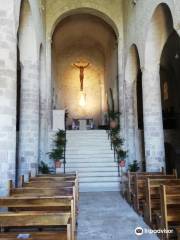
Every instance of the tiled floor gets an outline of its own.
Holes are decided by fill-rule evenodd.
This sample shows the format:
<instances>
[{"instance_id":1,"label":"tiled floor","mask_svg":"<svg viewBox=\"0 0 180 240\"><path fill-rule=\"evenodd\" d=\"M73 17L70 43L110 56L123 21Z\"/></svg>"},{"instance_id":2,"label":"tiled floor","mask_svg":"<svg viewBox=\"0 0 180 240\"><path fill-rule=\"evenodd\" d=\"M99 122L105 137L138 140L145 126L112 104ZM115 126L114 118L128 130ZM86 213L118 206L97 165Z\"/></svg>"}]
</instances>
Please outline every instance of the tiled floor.
<instances>
[{"instance_id":1,"label":"tiled floor","mask_svg":"<svg viewBox=\"0 0 180 240\"><path fill-rule=\"evenodd\" d=\"M134 240L138 239L147 240L155 240L159 239L154 235L150 234L144 234L141 236L135 236L135 228L139 226L143 228L148 228L148 226L144 223L142 218L136 214L132 208L123 200L119 193L115 192L98 192L94 193L80 193L80 208L78 224L78 233L77 240Z\"/></svg>"}]
</instances>

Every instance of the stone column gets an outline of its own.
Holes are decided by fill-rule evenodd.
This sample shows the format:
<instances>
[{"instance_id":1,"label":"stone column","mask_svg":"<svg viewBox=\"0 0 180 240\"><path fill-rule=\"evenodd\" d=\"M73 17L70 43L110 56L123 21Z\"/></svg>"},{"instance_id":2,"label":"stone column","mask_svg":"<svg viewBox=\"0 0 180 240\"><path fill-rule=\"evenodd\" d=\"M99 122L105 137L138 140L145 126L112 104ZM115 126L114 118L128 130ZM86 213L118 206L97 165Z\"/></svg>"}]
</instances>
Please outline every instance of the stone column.
<instances>
[{"instance_id":1,"label":"stone column","mask_svg":"<svg viewBox=\"0 0 180 240\"><path fill-rule=\"evenodd\" d=\"M163 124L162 119L161 94L160 87L159 64L154 67L148 65L143 71L143 80L142 84L143 88L143 100L144 122L144 129L145 147L146 169L146 171L158 171L165 166L165 162L164 141Z\"/></svg>"},{"instance_id":2,"label":"stone column","mask_svg":"<svg viewBox=\"0 0 180 240\"><path fill-rule=\"evenodd\" d=\"M15 180L15 163L16 141L16 38L14 12L13 5L13 1L9 0L6 1L0 0L0 54L0 116L0 195L6 195L8 192L8 180L10 179Z\"/></svg>"},{"instance_id":3,"label":"stone column","mask_svg":"<svg viewBox=\"0 0 180 240\"><path fill-rule=\"evenodd\" d=\"M127 138L128 154L129 163L132 162L134 161L132 160L138 160L140 159L136 159L135 140L136 141L135 137L136 123L135 119L136 117L136 113L134 107L134 85L135 79L133 82L131 78L131 81L126 80L126 129L127 133L126 134Z\"/></svg>"},{"instance_id":4,"label":"stone column","mask_svg":"<svg viewBox=\"0 0 180 240\"><path fill-rule=\"evenodd\" d=\"M39 75L40 85L40 123L39 128L40 126L39 133L39 161L46 161L47 143L48 136L47 129L48 129L47 122L47 89L46 72L44 51L41 48L40 53L40 71Z\"/></svg>"},{"instance_id":5,"label":"stone column","mask_svg":"<svg viewBox=\"0 0 180 240\"><path fill-rule=\"evenodd\" d=\"M122 42L123 40L119 38L118 41L118 77L119 85L118 83L119 90L118 88L119 94L119 111L121 112L120 119L120 123L121 129L120 133L121 137L125 140L124 144L126 147L126 129L125 114L126 116L125 107L125 83L124 78L125 78L123 58L123 44Z\"/></svg>"},{"instance_id":6,"label":"stone column","mask_svg":"<svg viewBox=\"0 0 180 240\"><path fill-rule=\"evenodd\" d=\"M25 61L22 63L21 76L21 93L20 116L20 131L19 154L19 162L20 174L25 174L27 178L27 175L30 170L34 175L37 171L38 163L38 158L39 136L39 63L35 63L30 61Z\"/></svg>"}]
</instances>

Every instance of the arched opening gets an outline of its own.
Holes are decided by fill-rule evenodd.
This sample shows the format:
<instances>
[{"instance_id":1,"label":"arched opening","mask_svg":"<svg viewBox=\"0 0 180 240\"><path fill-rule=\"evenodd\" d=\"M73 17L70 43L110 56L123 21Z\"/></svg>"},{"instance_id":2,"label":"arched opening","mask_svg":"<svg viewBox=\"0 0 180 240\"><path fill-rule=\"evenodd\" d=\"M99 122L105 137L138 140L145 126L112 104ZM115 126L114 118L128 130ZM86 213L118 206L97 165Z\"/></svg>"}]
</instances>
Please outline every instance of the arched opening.
<instances>
[{"instance_id":1,"label":"arched opening","mask_svg":"<svg viewBox=\"0 0 180 240\"><path fill-rule=\"evenodd\" d=\"M164 133L165 149L166 169L168 173L172 171L174 167L179 171L179 166L178 162L179 158L180 142L180 94L179 96L180 89L180 85L179 81L180 77L180 39L175 29L169 36L165 44L161 55L160 66L161 95L162 109L163 123Z\"/></svg>"},{"instance_id":2,"label":"arched opening","mask_svg":"<svg viewBox=\"0 0 180 240\"><path fill-rule=\"evenodd\" d=\"M112 88L114 102L116 110L118 109L118 90L117 86L118 82L117 75L117 46L116 35L114 31L105 21L98 17L91 14L82 14L74 14L65 18L59 22L54 31L52 39L52 63L53 97L53 109L60 110L67 109L68 115L67 128L70 129L74 128L89 129L106 128L106 121L105 123L107 109L106 102L106 97L109 93L109 89Z\"/></svg>"},{"instance_id":3,"label":"arched opening","mask_svg":"<svg viewBox=\"0 0 180 240\"><path fill-rule=\"evenodd\" d=\"M136 45L132 45L130 49L127 62L125 75L126 85L126 92L127 90L126 98L127 102L126 106L127 116L127 124L128 124L127 128L128 134L127 133L128 144L128 148L129 162L133 162L133 160L137 160L138 161L140 166L144 169L145 156L144 155L144 147L143 116L143 112L142 89L142 74L140 66L140 61L138 51Z\"/></svg>"},{"instance_id":4,"label":"arched opening","mask_svg":"<svg viewBox=\"0 0 180 240\"><path fill-rule=\"evenodd\" d=\"M165 157L164 140L164 136L162 114L161 96L160 79L159 70L160 72L160 64L161 54L164 46L168 38L173 32L173 21L172 17L171 12L167 4L163 3L159 4L155 10L150 23L147 35L146 45L145 52L145 66L143 74L143 101L144 119L145 145L146 165L148 171L160 171L161 167L165 167Z\"/></svg>"}]
</instances>

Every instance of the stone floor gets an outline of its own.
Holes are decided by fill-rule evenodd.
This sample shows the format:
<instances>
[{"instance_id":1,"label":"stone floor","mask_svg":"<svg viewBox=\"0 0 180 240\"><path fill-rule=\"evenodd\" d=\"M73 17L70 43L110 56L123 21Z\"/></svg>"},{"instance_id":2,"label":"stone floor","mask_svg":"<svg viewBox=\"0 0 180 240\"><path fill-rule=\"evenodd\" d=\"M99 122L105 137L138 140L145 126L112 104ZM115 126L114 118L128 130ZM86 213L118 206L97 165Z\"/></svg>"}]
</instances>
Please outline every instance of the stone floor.
<instances>
[{"instance_id":1,"label":"stone floor","mask_svg":"<svg viewBox=\"0 0 180 240\"><path fill-rule=\"evenodd\" d=\"M155 235L146 233L141 236L135 236L135 228L137 227L148 228L146 224L144 223L142 218L137 215L133 210L122 198L119 193L115 192L97 192L95 193L81 193L80 198L80 210L78 223L78 233L77 240L134 240L138 239L147 240L156 240L158 239Z\"/></svg>"}]
</instances>

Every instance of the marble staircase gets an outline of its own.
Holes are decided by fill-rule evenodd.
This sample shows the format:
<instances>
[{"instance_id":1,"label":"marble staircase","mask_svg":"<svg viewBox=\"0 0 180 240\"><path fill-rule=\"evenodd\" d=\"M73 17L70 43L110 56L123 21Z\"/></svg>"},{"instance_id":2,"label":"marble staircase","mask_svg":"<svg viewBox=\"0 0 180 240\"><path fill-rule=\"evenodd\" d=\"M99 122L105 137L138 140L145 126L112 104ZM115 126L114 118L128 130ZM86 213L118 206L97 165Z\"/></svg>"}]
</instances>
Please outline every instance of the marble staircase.
<instances>
[{"instance_id":1,"label":"marble staircase","mask_svg":"<svg viewBox=\"0 0 180 240\"><path fill-rule=\"evenodd\" d=\"M100 191L119 191L119 184L118 169L117 164L114 160L113 152L111 149L107 134L105 130L68 130L67 133L66 161L66 172L74 171L78 171L79 175L80 189L81 192Z\"/></svg>"}]
</instances>

